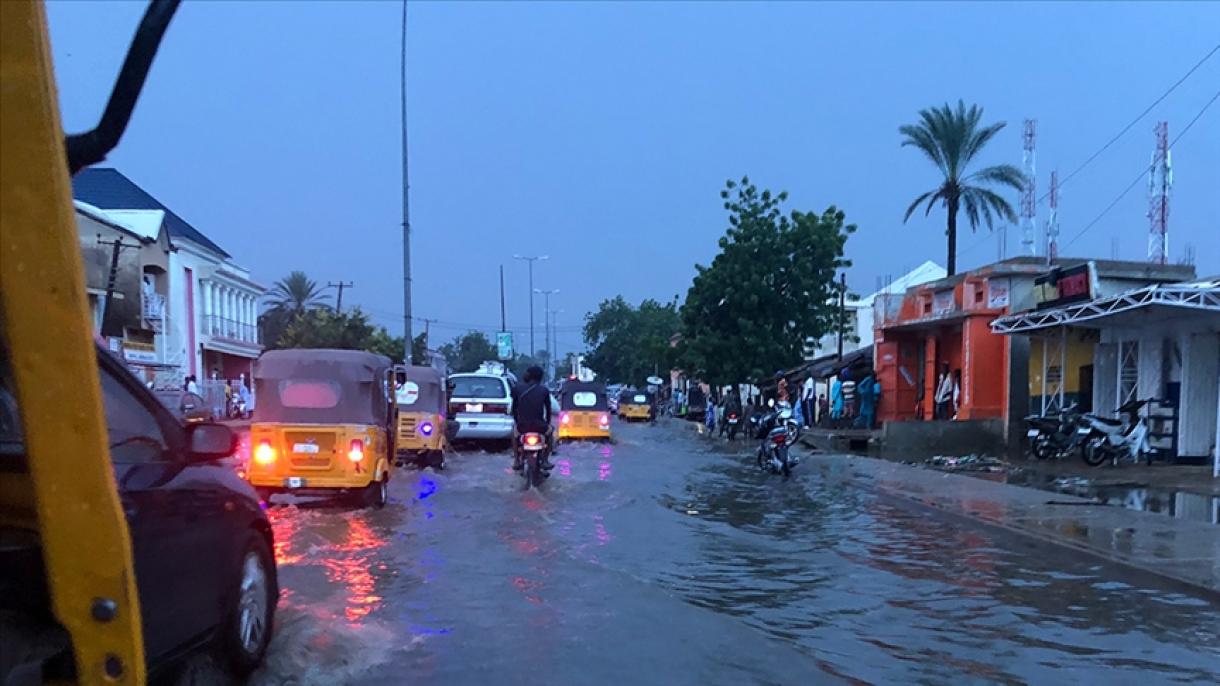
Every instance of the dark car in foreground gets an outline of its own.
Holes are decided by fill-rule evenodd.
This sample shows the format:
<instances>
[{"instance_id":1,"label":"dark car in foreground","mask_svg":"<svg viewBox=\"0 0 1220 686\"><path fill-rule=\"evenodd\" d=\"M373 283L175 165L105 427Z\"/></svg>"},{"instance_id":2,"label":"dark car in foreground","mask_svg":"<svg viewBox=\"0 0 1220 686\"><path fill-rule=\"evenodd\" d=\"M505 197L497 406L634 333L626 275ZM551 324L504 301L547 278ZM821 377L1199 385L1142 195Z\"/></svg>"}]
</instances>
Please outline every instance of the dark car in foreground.
<instances>
[{"instance_id":1,"label":"dark car in foreground","mask_svg":"<svg viewBox=\"0 0 1220 686\"><path fill-rule=\"evenodd\" d=\"M236 436L228 427L210 423L183 424L110 353L98 348L98 367L112 464L131 539L146 656L150 675L161 673L198 648L214 648L229 669L240 676L260 665L270 639L278 592L271 528L253 488L226 462L236 447ZM62 634L51 612L37 533L2 523L0 533L0 683L7 683L15 675L39 674L50 678L69 661L56 652L71 653L70 646L47 646ZM0 470L28 470L19 413L4 354L0 359ZM94 608L95 616L106 615L104 603Z\"/></svg>"}]
</instances>

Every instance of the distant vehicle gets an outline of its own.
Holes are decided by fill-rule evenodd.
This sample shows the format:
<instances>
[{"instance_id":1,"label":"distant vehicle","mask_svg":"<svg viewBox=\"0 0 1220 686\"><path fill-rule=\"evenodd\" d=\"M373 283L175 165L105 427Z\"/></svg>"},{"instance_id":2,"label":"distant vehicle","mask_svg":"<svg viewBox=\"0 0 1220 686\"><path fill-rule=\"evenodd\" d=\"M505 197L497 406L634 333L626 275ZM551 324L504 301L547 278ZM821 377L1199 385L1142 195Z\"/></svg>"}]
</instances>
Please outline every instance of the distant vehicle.
<instances>
[{"instance_id":1,"label":"distant vehicle","mask_svg":"<svg viewBox=\"0 0 1220 686\"><path fill-rule=\"evenodd\" d=\"M214 423L182 423L110 353L98 346L97 357L112 466L131 537L146 660L153 677L173 666L183 655L201 647L216 646L233 671L245 675L261 663L271 635L278 594L271 527L253 489L230 468L219 464L234 453L237 438L228 427ZM33 628L51 619L39 538L5 526L4 546L0 548L0 616L24 616L34 623L11 633L0 623L0 682L11 683L5 671L24 661L42 657L21 643L51 634ZM0 427L17 428L18 433L0 432L0 470L19 472L28 470L15 397L8 402L6 371L0 368Z\"/></svg>"},{"instance_id":2,"label":"distant vehicle","mask_svg":"<svg viewBox=\"0 0 1220 686\"><path fill-rule=\"evenodd\" d=\"M620 417L626 421L655 420L655 404L653 394L646 391L641 391L633 389L624 389L620 396L618 404Z\"/></svg>"},{"instance_id":3,"label":"distant vehicle","mask_svg":"<svg viewBox=\"0 0 1220 686\"><path fill-rule=\"evenodd\" d=\"M448 408L446 379L443 374L433 367L413 366L399 366L395 368L397 417L396 424L397 435L395 443L396 457L400 462L413 461L421 467L432 466L440 470L444 465L446 415Z\"/></svg>"},{"instance_id":4,"label":"distant vehicle","mask_svg":"<svg viewBox=\"0 0 1220 686\"><path fill-rule=\"evenodd\" d=\"M515 430L515 424L511 414L512 400L510 377L489 371L482 372L451 374L448 380L449 400L449 416L459 423L456 440L489 441L503 443L511 441Z\"/></svg>"},{"instance_id":5,"label":"distant vehicle","mask_svg":"<svg viewBox=\"0 0 1220 686\"><path fill-rule=\"evenodd\" d=\"M609 440L611 436L610 425L610 415L605 390L602 384L595 382L567 381L561 392L559 422L557 438L561 440L580 439L594 439Z\"/></svg>"},{"instance_id":6,"label":"distant vehicle","mask_svg":"<svg viewBox=\"0 0 1220 686\"><path fill-rule=\"evenodd\" d=\"M696 384L692 384L688 393L687 401L686 420L703 422L706 415L706 396L701 387Z\"/></svg>"},{"instance_id":7,"label":"distant vehicle","mask_svg":"<svg viewBox=\"0 0 1220 686\"><path fill-rule=\"evenodd\" d=\"M389 358L362 351L322 349L268 350L254 364L254 378L258 400L250 430L252 453L246 476L265 500L278 493L312 496L352 495L362 506L378 508L385 506L394 455L394 403L391 390L393 379Z\"/></svg>"}]
</instances>

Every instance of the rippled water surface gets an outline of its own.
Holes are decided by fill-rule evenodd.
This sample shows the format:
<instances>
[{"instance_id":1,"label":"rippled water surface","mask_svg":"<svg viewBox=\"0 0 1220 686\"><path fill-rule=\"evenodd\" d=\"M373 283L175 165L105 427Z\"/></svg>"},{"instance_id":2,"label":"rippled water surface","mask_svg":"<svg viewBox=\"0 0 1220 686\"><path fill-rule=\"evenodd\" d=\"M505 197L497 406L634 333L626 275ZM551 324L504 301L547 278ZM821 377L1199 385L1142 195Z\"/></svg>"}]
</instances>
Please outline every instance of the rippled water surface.
<instances>
[{"instance_id":1,"label":"rippled water surface","mask_svg":"<svg viewBox=\"0 0 1220 686\"><path fill-rule=\"evenodd\" d=\"M470 452L452 456L446 473L399 472L385 510L365 511L312 502L272 508L283 595L269 662L254 678L259 684L501 684L526 683L803 684L842 681L861 683L1215 683L1220 677L1220 610L1204 599L1133 580L1123 569L965 523L852 487L834 460L806 459L789 482L757 473L740 454L674 425L616 427L616 444L565 446L554 474L541 491L525 492L504 455Z\"/></svg>"}]
</instances>

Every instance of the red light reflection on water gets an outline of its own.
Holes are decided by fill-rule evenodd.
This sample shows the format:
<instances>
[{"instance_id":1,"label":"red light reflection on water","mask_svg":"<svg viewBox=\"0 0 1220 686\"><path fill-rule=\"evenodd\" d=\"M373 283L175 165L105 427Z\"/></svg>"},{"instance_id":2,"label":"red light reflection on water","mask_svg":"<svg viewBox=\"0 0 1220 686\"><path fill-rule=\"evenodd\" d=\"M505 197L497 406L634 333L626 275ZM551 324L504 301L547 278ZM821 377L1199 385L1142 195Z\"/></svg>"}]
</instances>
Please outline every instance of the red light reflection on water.
<instances>
[{"instance_id":1,"label":"red light reflection on water","mask_svg":"<svg viewBox=\"0 0 1220 686\"><path fill-rule=\"evenodd\" d=\"M331 580L345 585L348 590L344 615L349 622L356 623L381 605L382 597L375 593L375 580L371 572L374 562L370 553L386 545L385 540L375 534L363 519L354 518L349 521L349 534L346 542L333 548L333 552L323 563Z\"/></svg>"},{"instance_id":2,"label":"red light reflection on water","mask_svg":"<svg viewBox=\"0 0 1220 686\"><path fill-rule=\"evenodd\" d=\"M594 515L592 518L594 522L594 529L596 538L599 546L603 546L609 543L612 537L609 534L604 525L602 515Z\"/></svg>"}]
</instances>

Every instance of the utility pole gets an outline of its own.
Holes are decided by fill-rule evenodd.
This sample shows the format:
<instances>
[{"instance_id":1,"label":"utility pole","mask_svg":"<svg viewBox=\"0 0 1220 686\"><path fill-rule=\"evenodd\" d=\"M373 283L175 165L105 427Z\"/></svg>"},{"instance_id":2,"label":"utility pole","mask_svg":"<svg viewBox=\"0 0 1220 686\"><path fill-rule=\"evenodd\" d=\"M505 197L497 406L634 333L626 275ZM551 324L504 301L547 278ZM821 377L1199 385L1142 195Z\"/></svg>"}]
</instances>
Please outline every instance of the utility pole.
<instances>
[{"instance_id":1,"label":"utility pole","mask_svg":"<svg viewBox=\"0 0 1220 686\"><path fill-rule=\"evenodd\" d=\"M342 301L344 289L354 287L354 282L346 282L340 281L336 283L332 282L327 282L327 287L334 287L338 289L336 312L341 314L342 310Z\"/></svg>"},{"instance_id":2,"label":"utility pole","mask_svg":"<svg viewBox=\"0 0 1220 686\"><path fill-rule=\"evenodd\" d=\"M117 273L120 253L123 248L134 248L140 246L136 244L124 243L121 236L115 240L107 241L102 238L101 234L97 234L97 241L99 246L112 246L112 251L104 299L102 320L100 332L102 336L110 336L112 332L112 302L117 280ZM117 335L122 336L121 329Z\"/></svg>"},{"instance_id":3,"label":"utility pole","mask_svg":"<svg viewBox=\"0 0 1220 686\"><path fill-rule=\"evenodd\" d=\"M533 296L534 292L533 281L533 266L536 261L549 259L549 256L528 256L514 255L514 259L527 261L529 266L529 299L530 349L528 353L531 357L536 353L534 337L535 328L534 323L534 305Z\"/></svg>"},{"instance_id":4,"label":"utility pole","mask_svg":"<svg viewBox=\"0 0 1220 686\"><path fill-rule=\"evenodd\" d=\"M543 294L545 299L544 316L544 341L548 354L548 358L553 357L553 351L550 344L551 336L549 299L551 295L559 293L559 289L534 289L533 293Z\"/></svg>"},{"instance_id":5,"label":"utility pole","mask_svg":"<svg viewBox=\"0 0 1220 686\"><path fill-rule=\"evenodd\" d=\"M846 282L846 277L845 273L841 273L840 283L839 304L838 329L838 346L837 351L838 359L842 361L843 355L845 317L845 304Z\"/></svg>"},{"instance_id":6,"label":"utility pole","mask_svg":"<svg viewBox=\"0 0 1220 686\"><path fill-rule=\"evenodd\" d=\"M424 343L426 349L430 341L430 324L436 322L436 319L422 319L425 327L424 336Z\"/></svg>"},{"instance_id":7,"label":"utility pole","mask_svg":"<svg viewBox=\"0 0 1220 686\"><path fill-rule=\"evenodd\" d=\"M549 310L551 325L551 341L550 348L552 351L551 357L553 366L557 375L559 367L558 361L559 357L558 352L558 344L557 340L558 336L557 327L557 315L563 312L563 309Z\"/></svg>"},{"instance_id":8,"label":"utility pole","mask_svg":"<svg viewBox=\"0 0 1220 686\"><path fill-rule=\"evenodd\" d=\"M412 292L409 209L408 144L406 79L407 38L407 1L403 0L402 9L401 53L400 75L402 146L402 211L404 289L404 361L409 364L412 360L413 345L412 324Z\"/></svg>"},{"instance_id":9,"label":"utility pole","mask_svg":"<svg viewBox=\"0 0 1220 686\"><path fill-rule=\"evenodd\" d=\"M504 278L504 270L503 265L500 265L500 304L501 324L500 331L503 332L507 331L506 322L505 297Z\"/></svg>"}]
</instances>

